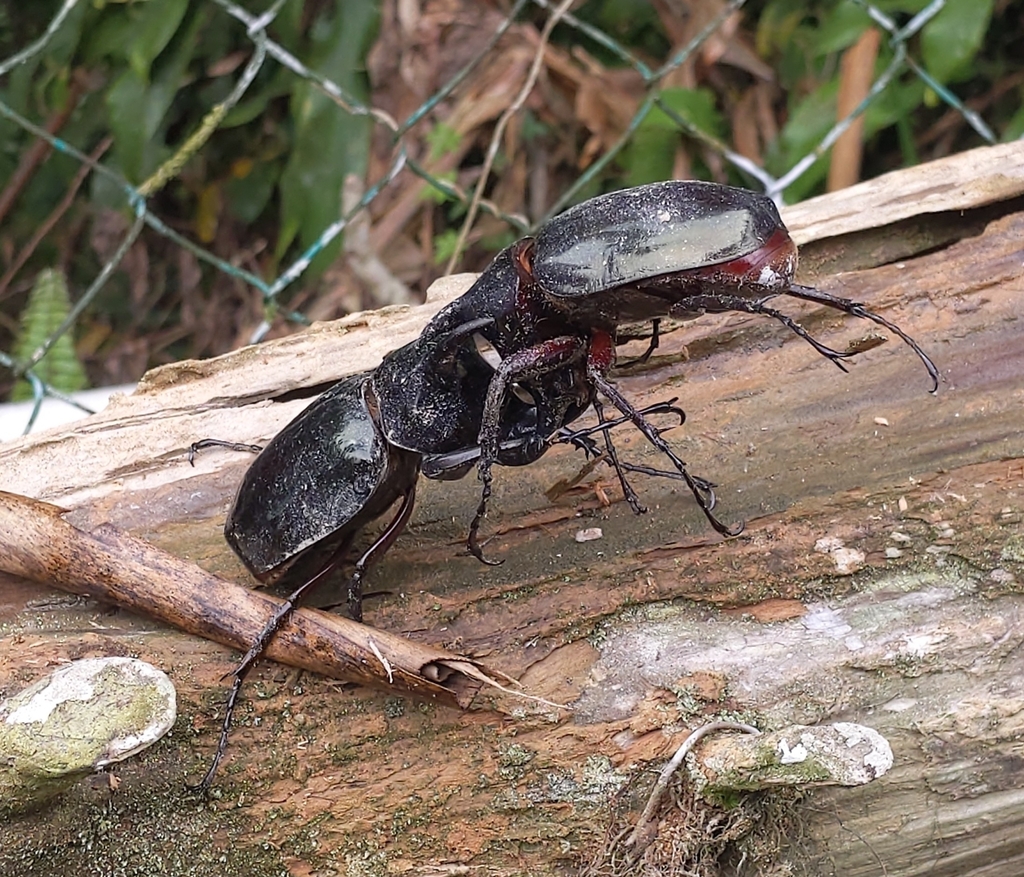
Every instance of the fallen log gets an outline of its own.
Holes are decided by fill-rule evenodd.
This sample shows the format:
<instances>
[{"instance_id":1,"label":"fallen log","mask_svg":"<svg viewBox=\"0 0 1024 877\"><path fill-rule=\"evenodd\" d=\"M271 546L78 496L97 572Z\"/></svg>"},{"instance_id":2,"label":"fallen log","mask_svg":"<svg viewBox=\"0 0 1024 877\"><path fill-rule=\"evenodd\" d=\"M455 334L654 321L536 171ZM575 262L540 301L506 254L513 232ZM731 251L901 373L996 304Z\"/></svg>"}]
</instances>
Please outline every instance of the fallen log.
<instances>
[{"instance_id":1,"label":"fallen log","mask_svg":"<svg viewBox=\"0 0 1024 877\"><path fill-rule=\"evenodd\" d=\"M0 866L12 870L102 809L110 829L86 828L92 848L113 855L143 842L164 856L185 845L193 873L388 870L394 873L555 874L582 867L622 827L633 825L659 770L691 728L721 717L776 731L793 724L862 723L891 743L894 765L884 777L857 788L817 791L801 800L745 796L734 819L708 809L668 808L658 831L665 862L718 827L762 824L794 842L770 847L774 864L813 874L967 877L1016 872L1024 861L1024 781L1018 744L1024 723L1021 583L1024 579L1024 447L1021 436L1024 282L1021 144L1007 144L800 205L803 227L829 236L802 241L803 281L864 302L911 333L938 363L944 380L933 399L915 360L899 343L884 343L861 353L844 376L780 326L743 315L711 316L674 329L644 368L620 376L618 385L639 405L678 395L689 419L667 436L694 471L716 480L722 519L748 522L743 536L726 541L711 533L687 494L658 478L636 484L651 513L635 518L602 466L575 479L584 461L560 448L511 477L500 471L486 529L497 570L457 556L478 495L475 483L423 484L412 524L366 585L391 592L367 604L372 626L496 665L541 697L574 706L571 716L535 711L448 710L310 676L299 683L269 662L257 673L223 781L233 806L205 812L198 832L180 796L180 780L208 757L218 728L219 704L207 701L235 660L219 648L124 614L112 620L95 602L70 601L11 578L0 580L0 684L26 683L55 663L86 654L136 653L172 672L180 694L180 727L139 761L119 768L121 791L80 789L46 819L0 830ZM94 419L0 447L3 486L71 508L67 519L85 530L108 522L229 578L246 576L221 538L224 512L248 458L211 452L194 472L183 460L189 442L205 437L264 441L322 386L414 335L436 304L363 316L203 363L176 364L150 374L140 391ZM800 324L833 346L864 341L864 325L809 306L793 307ZM647 451L623 432L622 455L644 464ZM753 849L737 834L729 843L736 857ZM67 869L85 868L69 851Z\"/></svg>"}]
</instances>

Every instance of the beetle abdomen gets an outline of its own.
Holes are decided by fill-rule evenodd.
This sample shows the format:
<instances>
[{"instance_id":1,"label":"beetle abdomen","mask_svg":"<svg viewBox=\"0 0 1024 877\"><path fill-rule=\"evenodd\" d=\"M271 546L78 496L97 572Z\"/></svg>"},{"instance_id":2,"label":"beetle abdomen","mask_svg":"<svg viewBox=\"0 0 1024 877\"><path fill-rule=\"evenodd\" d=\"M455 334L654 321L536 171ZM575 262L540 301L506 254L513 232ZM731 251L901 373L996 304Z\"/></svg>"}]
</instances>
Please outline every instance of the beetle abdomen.
<instances>
[{"instance_id":1,"label":"beetle abdomen","mask_svg":"<svg viewBox=\"0 0 1024 877\"><path fill-rule=\"evenodd\" d=\"M418 456L387 445L363 397L368 372L343 378L296 417L264 449L245 473L225 525L225 538L257 579L268 582L301 577L305 567L300 561L306 551L316 546L317 557L333 552L356 529L384 512L416 478ZM403 477L391 477L395 469L405 469Z\"/></svg>"}]
</instances>

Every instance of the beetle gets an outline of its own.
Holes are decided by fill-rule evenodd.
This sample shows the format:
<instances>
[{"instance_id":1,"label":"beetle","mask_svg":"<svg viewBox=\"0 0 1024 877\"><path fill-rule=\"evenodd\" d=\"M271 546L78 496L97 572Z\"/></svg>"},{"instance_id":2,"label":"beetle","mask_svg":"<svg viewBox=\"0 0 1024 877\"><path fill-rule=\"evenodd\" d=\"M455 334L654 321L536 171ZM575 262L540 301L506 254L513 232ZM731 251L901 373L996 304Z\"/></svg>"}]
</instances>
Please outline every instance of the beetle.
<instances>
[{"instance_id":1,"label":"beetle","mask_svg":"<svg viewBox=\"0 0 1024 877\"><path fill-rule=\"evenodd\" d=\"M460 343L475 325L452 333L447 342L421 350L414 343L389 354L382 367L392 367L395 361L415 377L408 390L429 388L436 376L461 373L463 390L481 389L475 399L448 395L433 399L438 424L448 425L443 431L419 420L407 430L436 452L425 455L390 442L381 428L382 407L374 392L371 371L342 378L301 412L264 447L207 439L194 443L189 450L190 462L198 449L219 445L259 453L243 478L227 516L224 531L227 542L261 584L286 584L295 588L272 615L234 672L215 758L196 789L208 789L226 749L233 713L244 678L302 599L344 561L358 532L398 502L398 510L368 549L355 561L347 592L348 613L356 621L362 620L362 580L368 568L392 546L412 515L421 460L428 477L440 480L461 479L478 462L478 448L456 446L460 436L475 436L491 369L483 360L461 362ZM528 465L556 441L570 443L593 455L598 453L589 436L621 424L623 419L576 431L560 429L554 438L537 444L536 407L520 400L506 408L504 433L494 461L504 465ZM644 415L667 413L686 420L674 399L645 408Z\"/></svg>"},{"instance_id":2,"label":"beetle","mask_svg":"<svg viewBox=\"0 0 1024 877\"><path fill-rule=\"evenodd\" d=\"M638 410L606 377L615 362L615 333L621 323L732 310L767 315L783 323L839 367L847 356L816 341L794 320L766 303L781 294L810 300L880 324L908 343L925 365L936 391L939 373L924 351L896 326L858 303L793 283L798 253L771 200L749 191L713 184L675 181L611 193L577 205L500 253L466 293L439 311L414 342L388 355L378 369L340 381L271 442L246 474L224 530L231 545L261 581L301 581L237 668L216 760L201 785L208 785L221 756L241 680L301 597L341 561L357 531L401 498L400 510L357 564L349 588L350 614L361 617L361 580L367 566L389 548L411 515L418 471L439 479L462 478L475 463L483 487L467 540L470 553L486 562L477 538L490 494L493 464L529 465L555 441L568 441L592 451L586 437L599 431L631 508L644 511L624 474L629 471L674 477L685 481L712 527L727 536L740 532L716 519L714 484L691 474L647 418L657 412L683 413L670 402ZM669 472L620 462L610 436L611 427L629 421L673 464ZM598 416L598 426L574 432L566 428L592 404ZM473 341L478 335L491 344L501 359L495 369L485 362ZM602 395L623 415L614 421L605 418ZM657 345L657 323L649 352Z\"/></svg>"},{"instance_id":3,"label":"beetle","mask_svg":"<svg viewBox=\"0 0 1024 877\"><path fill-rule=\"evenodd\" d=\"M669 461L689 487L706 518L721 534L736 535L743 526L729 528L714 515L715 497L712 483L690 475L684 463L606 376L615 361L615 332L622 323L730 311L762 314L777 319L845 372L843 360L852 355L821 344L793 319L767 303L776 297L788 296L815 302L879 324L908 344L924 364L936 392L939 370L916 342L894 324L857 302L794 283L798 251L770 198L744 189L697 181L667 181L606 194L578 204L546 223L534 237L525 237L499 253L473 286L436 315L421 335L420 342L428 346L435 334L448 336L469 324L496 349L502 360L489 383L478 436L481 498L467 538L470 552L484 560L477 537L491 491L491 470L499 440L504 409L517 386L526 389L537 407L537 430L564 425L592 403L603 420L600 396L607 398ZM636 512L643 510L623 479L623 488Z\"/></svg>"}]
</instances>

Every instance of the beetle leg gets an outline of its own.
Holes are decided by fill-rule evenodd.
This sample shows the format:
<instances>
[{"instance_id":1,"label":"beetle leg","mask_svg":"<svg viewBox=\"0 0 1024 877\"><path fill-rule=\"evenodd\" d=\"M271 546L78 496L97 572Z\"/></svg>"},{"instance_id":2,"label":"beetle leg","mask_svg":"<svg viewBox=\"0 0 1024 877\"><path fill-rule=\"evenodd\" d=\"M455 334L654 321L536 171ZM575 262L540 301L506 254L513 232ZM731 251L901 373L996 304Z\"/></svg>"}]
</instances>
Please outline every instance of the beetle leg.
<instances>
[{"instance_id":1,"label":"beetle leg","mask_svg":"<svg viewBox=\"0 0 1024 877\"><path fill-rule=\"evenodd\" d=\"M621 466L625 471L634 472L654 477L660 477L678 480L688 481L679 471L663 470L622 461ZM692 481L705 496L709 509L713 509L717 504L717 498L714 492L716 484L699 476L689 476Z\"/></svg>"},{"instance_id":2,"label":"beetle leg","mask_svg":"<svg viewBox=\"0 0 1024 877\"><path fill-rule=\"evenodd\" d=\"M263 451L263 446L259 445L227 441L217 439L207 438L192 443L189 447L187 453L187 458L190 465L194 466L194 461L197 451L210 447L222 447L238 451L249 452L258 454Z\"/></svg>"},{"instance_id":3,"label":"beetle leg","mask_svg":"<svg viewBox=\"0 0 1024 877\"><path fill-rule=\"evenodd\" d=\"M362 622L362 580L368 567L390 548L405 527L413 510L415 499L415 482L414 482L403 496L399 510L384 531L358 560L348 586L348 607L351 618L358 622Z\"/></svg>"},{"instance_id":4,"label":"beetle leg","mask_svg":"<svg viewBox=\"0 0 1024 877\"><path fill-rule=\"evenodd\" d=\"M611 439L610 428L604 430L604 436L606 452L610 462L616 473L623 491L626 500L635 514L645 514L648 510L640 501L638 496L626 478L623 468L619 460L617 452ZM601 424L605 424L604 408L601 402L595 398L592 403Z\"/></svg>"},{"instance_id":5,"label":"beetle leg","mask_svg":"<svg viewBox=\"0 0 1024 877\"><path fill-rule=\"evenodd\" d=\"M480 457L478 464L478 476L482 484L481 497L470 528L467 544L468 551L480 561L489 565L497 565L502 561L490 561L484 557L479 541L478 535L491 493L492 475L491 469L498 456L500 447L501 413L505 398L515 383L529 380L568 365L585 354L585 342L576 336L561 336L519 351L502 360L490 381L484 407L479 435Z\"/></svg>"},{"instance_id":6,"label":"beetle leg","mask_svg":"<svg viewBox=\"0 0 1024 877\"><path fill-rule=\"evenodd\" d=\"M677 457L658 432L606 378L597 367L589 366L588 375L598 390L604 395L625 415L629 418L650 443L669 458L678 472L689 488L706 518L716 531L726 536L736 536L743 531L743 523L731 528L719 520L712 511L716 502L712 484L704 479L694 477L687 471L685 463Z\"/></svg>"},{"instance_id":7,"label":"beetle leg","mask_svg":"<svg viewBox=\"0 0 1024 877\"><path fill-rule=\"evenodd\" d=\"M594 426L571 430L565 427L555 436L553 443L570 443L577 447L588 450L581 445L577 444L578 441L597 432L605 432L615 427L632 421L630 417L624 415L614 419L604 421ZM679 397L652 404L639 410L640 415L646 416L654 414L671 413L679 417L679 423L658 429L660 433L684 424L686 420L685 411L674 404Z\"/></svg>"},{"instance_id":8,"label":"beetle leg","mask_svg":"<svg viewBox=\"0 0 1024 877\"><path fill-rule=\"evenodd\" d=\"M348 535L323 568L298 588L281 603L267 622L254 643L231 674L233 681L226 703L224 717L216 751L212 763L199 783L191 788L195 791L204 792L209 789L226 749L234 711L244 679L265 651L272 638L294 611L301 599L335 568L344 556L355 535L354 531Z\"/></svg>"},{"instance_id":9,"label":"beetle leg","mask_svg":"<svg viewBox=\"0 0 1024 877\"><path fill-rule=\"evenodd\" d=\"M617 367L621 369L627 369L639 366L645 364L650 358L654 351L658 348L660 340L660 318L655 318L652 322L652 333L648 347L638 358L625 362L619 363Z\"/></svg>"},{"instance_id":10,"label":"beetle leg","mask_svg":"<svg viewBox=\"0 0 1024 877\"><path fill-rule=\"evenodd\" d=\"M897 326L879 315L868 310L860 303L849 299L833 296L811 287L791 284L785 293L795 297L837 309L856 317L870 320L894 333L910 347L923 363L932 381L931 394L937 392L940 376L937 368L930 358L914 340Z\"/></svg>"}]
</instances>

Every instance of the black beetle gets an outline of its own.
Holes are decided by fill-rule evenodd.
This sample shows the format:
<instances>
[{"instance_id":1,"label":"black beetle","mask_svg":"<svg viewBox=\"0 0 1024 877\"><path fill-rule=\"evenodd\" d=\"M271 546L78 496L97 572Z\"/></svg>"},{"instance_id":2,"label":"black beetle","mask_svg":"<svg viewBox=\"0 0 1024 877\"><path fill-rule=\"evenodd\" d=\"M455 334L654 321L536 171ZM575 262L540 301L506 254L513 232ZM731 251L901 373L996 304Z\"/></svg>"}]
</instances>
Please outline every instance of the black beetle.
<instances>
[{"instance_id":1,"label":"black beetle","mask_svg":"<svg viewBox=\"0 0 1024 877\"><path fill-rule=\"evenodd\" d=\"M723 535L739 533L715 518L713 484L690 475L683 463L606 376L615 360L614 333L622 323L671 316L688 317L710 312L738 311L770 316L784 324L843 370L848 355L819 343L790 317L766 304L781 294L816 302L884 326L910 345L925 365L936 391L939 373L928 356L900 328L856 302L793 283L798 251L770 198L742 189L704 182L670 181L619 191L585 201L552 219L532 238L524 238L500 253L468 292L442 310L425 329L419 341L428 347L433 336L448 337L467 324L492 344L503 359L489 385L479 433L481 500L470 528L469 551L483 560L477 537L490 492L491 474L505 409L516 385L527 390L536 405L538 431L567 424L591 403L603 419L598 393L606 397L670 460L679 477L686 481L708 521ZM635 510L642 510L624 479L623 487Z\"/></svg>"},{"instance_id":2,"label":"black beetle","mask_svg":"<svg viewBox=\"0 0 1024 877\"><path fill-rule=\"evenodd\" d=\"M476 328L472 324L450 335L449 343L431 345L426 351L411 344L388 355L380 368L390 369L394 361L403 366L394 373L412 375L409 392L419 385L425 403L432 397L428 390L434 376L446 375L464 390L478 389L476 398L434 393L434 427L429 419L415 421L422 428L406 430L436 452L425 455L390 442L381 428L383 409L372 388L373 371L345 377L312 402L264 447L207 439L192 444L189 459L202 447L219 445L260 453L244 475L226 519L224 537L252 574L264 584L298 585L273 614L235 670L216 754L198 789L209 787L226 747L233 712L244 678L301 600L341 563L360 529L400 501L399 508L385 529L356 561L348 586L348 612L355 621L362 619L362 580L367 569L391 547L409 520L414 504L416 483L422 461L427 477L440 480L456 480L469 472L480 457L478 448L458 445L459 436L475 437L492 368L479 358L461 361L460 342ZM494 461L504 465L525 465L535 460L554 442L568 442L591 454L598 453L589 436L595 432L606 432L625 420L608 421L576 432L560 429L554 439L537 443L536 407L520 400L506 407L503 433ZM644 415L668 413L686 420L674 399L645 408ZM613 466L647 472L612 459ZM411 354L415 350L426 358L421 363Z\"/></svg>"},{"instance_id":3,"label":"black beetle","mask_svg":"<svg viewBox=\"0 0 1024 877\"><path fill-rule=\"evenodd\" d=\"M684 416L671 402L638 411L606 377L615 360L615 331L624 322L734 310L772 316L841 368L847 356L816 341L795 321L765 303L784 294L823 304L883 325L911 346L924 363L937 389L938 372L926 353L899 328L855 302L792 283L798 253L771 200L752 192L708 183L670 181L613 193L577 205L499 254L468 292L437 313L415 342L389 355L378 369L342 381L293 421L267 448L246 475L225 529L228 540L259 579L302 582L258 639L237 670L216 759L202 785L209 783L220 759L241 679L303 594L339 563L358 529L402 498L400 509L380 537L358 561L349 590L350 613L359 618L362 575L367 565L390 546L411 514L417 472L439 479L462 477L476 463L483 487L468 539L469 552L484 561L477 534L486 510L493 464L528 465L556 441L569 441L593 451L585 436L599 431L631 507L644 511L625 476L627 470L684 479L711 525L726 535L738 534L714 517L714 484L690 474L645 415L667 411ZM621 463L611 441L610 428L628 420L672 462L671 472ZM485 363L472 340L477 335L488 341L502 358L496 369ZM599 425L573 433L565 428L593 404ZM599 395L609 399L623 417L607 421Z\"/></svg>"}]
</instances>

